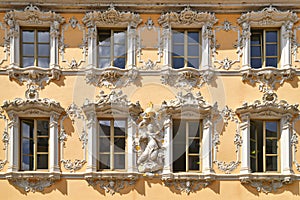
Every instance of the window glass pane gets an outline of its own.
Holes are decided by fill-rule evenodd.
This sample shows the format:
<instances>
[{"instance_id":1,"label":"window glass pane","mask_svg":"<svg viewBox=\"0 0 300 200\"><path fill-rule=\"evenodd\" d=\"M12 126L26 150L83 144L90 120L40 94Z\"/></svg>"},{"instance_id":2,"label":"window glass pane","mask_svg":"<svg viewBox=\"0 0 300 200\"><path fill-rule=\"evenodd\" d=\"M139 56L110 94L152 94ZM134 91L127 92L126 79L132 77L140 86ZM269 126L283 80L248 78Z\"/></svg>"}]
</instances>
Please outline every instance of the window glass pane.
<instances>
[{"instance_id":1,"label":"window glass pane","mask_svg":"<svg viewBox=\"0 0 300 200\"><path fill-rule=\"evenodd\" d=\"M22 120L21 125L22 123L21 127L22 131L22 137L33 138L33 137L34 121L32 120Z\"/></svg>"},{"instance_id":2,"label":"window glass pane","mask_svg":"<svg viewBox=\"0 0 300 200\"><path fill-rule=\"evenodd\" d=\"M189 170L199 170L200 163L199 162L199 156L189 156Z\"/></svg>"},{"instance_id":3,"label":"window glass pane","mask_svg":"<svg viewBox=\"0 0 300 200\"><path fill-rule=\"evenodd\" d=\"M125 44L126 36L126 32L116 32L115 30L114 35L114 43Z\"/></svg>"},{"instance_id":4,"label":"window glass pane","mask_svg":"<svg viewBox=\"0 0 300 200\"><path fill-rule=\"evenodd\" d=\"M269 137L277 137L277 132L278 122L274 121L268 121L264 124L266 124L266 136Z\"/></svg>"},{"instance_id":5,"label":"window glass pane","mask_svg":"<svg viewBox=\"0 0 300 200\"><path fill-rule=\"evenodd\" d=\"M34 148L33 144L33 140L23 138L22 141L22 153L24 154L28 154L33 155L34 151L33 153L33 146Z\"/></svg>"},{"instance_id":6,"label":"window glass pane","mask_svg":"<svg viewBox=\"0 0 300 200\"><path fill-rule=\"evenodd\" d=\"M34 42L34 31L32 30L23 30L22 33L22 41L25 42Z\"/></svg>"},{"instance_id":7,"label":"window glass pane","mask_svg":"<svg viewBox=\"0 0 300 200\"><path fill-rule=\"evenodd\" d=\"M182 171L186 171L186 142L185 144L186 138L186 134L185 136L186 128L185 123L187 123L183 120L173 120L173 171L175 172Z\"/></svg>"},{"instance_id":8,"label":"window glass pane","mask_svg":"<svg viewBox=\"0 0 300 200\"><path fill-rule=\"evenodd\" d=\"M99 33L100 31L99 36L99 43L100 45L103 44L101 45L105 44L109 45L110 43L111 38L110 37L111 35L110 30L104 31L106 30L100 30Z\"/></svg>"},{"instance_id":9,"label":"window glass pane","mask_svg":"<svg viewBox=\"0 0 300 200\"><path fill-rule=\"evenodd\" d=\"M252 141L250 141L250 155L252 156L256 156L256 142Z\"/></svg>"},{"instance_id":10,"label":"window glass pane","mask_svg":"<svg viewBox=\"0 0 300 200\"><path fill-rule=\"evenodd\" d=\"M114 152L125 152L125 138L114 138Z\"/></svg>"},{"instance_id":11,"label":"window glass pane","mask_svg":"<svg viewBox=\"0 0 300 200\"><path fill-rule=\"evenodd\" d=\"M48 152L48 138L38 138L37 141L37 152Z\"/></svg>"},{"instance_id":12,"label":"window glass pane","mask_svg":"<svg viewBox=\"0 0 300 200\"><path fill-rule=\"evenodd\" d=\"M173 45L173 53L172 51L173 55L174 56L184 56L184 46L182 45Z\"/></svg>"},{"instance_id":13,"label":"window glass pane","mask_svg":"<svg viewBox=\"0 0 300 200\"><path fill-rule=\"evenodd\" d=\"M254 158L250 158L250 163L251 161L250 166L251 164L251 170L252 172L256 172L257 171L256 166L256 159Z\"/></svg>"},{"instance_id":14,"label":"window glass pane","mask_svg":"<svg viewBox=\"0 0 300 200\"><path fill-rule=\"evenodd\" d=\"M22 60L23 67L35 66L34 65L34 58L32 57L23 57Z\"/></svg>"},{"instance_id":15,"label":"window glass pane","mask_svg":"<svg viewBox=\"0 0 300 200\"><path fill-rule=\"evenodd\" d=\"M259 46L251 46L251 57L261 57L261 47Z\"/></svg>"},{"instance_id":16,"label":"window glass pane","mask_svg":"<svg viewBox=\"0 0 300 200\"><path fill-rule=\"evenodd\" d=\"M110 66L110 59L106 59L100 58L99 61L99 68L105 68Z\"/></svg>"},{"instance_id":17,"label":"window glass pane","mask_svg":"<svg viewBox=\"0 0 300 200\"><path fill-rule=\"evenodd\" d=\"M277 42L277 31L266 31L266 42Z\"/></svg>"},{"instance_id":18,"label":"window glass pane","mask_svg":"<svg viewBox=\"0 0 300 200\"><path fill-rule=\"evenodd\" d=\"M50 42L49 31L38 31L38 42L49 43Z\"/></svg>"},{"instance_id":19,"label":"window glass pane","mask_svg":"<svg viewBox=\"0 0 300 200\"><path fill-rule=\"evenodd\" d=\"M22 170L33 170L33 157L31 156L27 156L23 155L22 160Z\"/></svg>"},{"instance_id":20,"label":"window glass pane","mask_svg":"<svg viewBox=\"0 0 300 200\"><path fill-rule=\"evenodd\" d=\"M184 34L182 32L172 31L172 42L175 43L184 43Z\"/></svg>"},{"instance_id":21,"label":"window glass pane","mask_svg":"<svg viewBox=\"0 0 300 200\"><path fill-rule=\"evenodd\" d=\"M260 45L261 43L261 34L257 34L253 33L251 36L251 45Z\"/></svg>"},{"instance_id":22,"label":"window glass pane","mask_svg":"<svg viewBox=\"0 0 300 200\"><path fill-rule=\"evenodd\" d=\"M110 59L110 51L111 47L109 46L99 46L99 53L100 57L109 57Z\"/></svg>"},{"instance_id":23,"label":"window glass pane","mask_svg":"<svg viewBox=\"0 0 300 200\"><path fill-rule=\"evenodd\" d=\"M266 47L266 56L277 56L277 44L267 44Z\"/></svg>"},{"instance_id":24,"label":"window glass pane","mask_svg":"<svg viewBox=\"0 0 300 200\"><path fill-rule=\"evenodd\" d=\"M188 48L188 56L199 56L199 45L189 45Z\"/></svg>"},{"instance_id":25,"label":"window glass pane","mask_svg":"<svg viewBox=\"0 0 300 200\"><path fill-rule=\"evenodd\" d=\"M187 63L188 67L190 67L198 69L199 67L199 58L188 58L188 65Z\"/></svg>"},{"instance_id":26,"label":"window glass pane","mask_svg":"<svg viewBox=\"0 0 300 200\"><path fill-rule=\"evenodd\" d=\"M110 120L101 120L99 121L100 127L100 134L98 135L103 136L110 136Z\"/></svg>"},{"instance_id":27,"label":"window glass pane","mask_svg":"<svg viewBox=\"0 0 300 200\"><path fill-rule=\"evenodd\" d=\"M126 48L125 45L114 45L114 54L115 58L117 56L125 56L126 52Z\"/></svg>"},{"instance_id":28,"label":"window glass pane","mask_svg":"<svg viewBox=\"0 0 300 200\"><path fill-rule=\"evenodd\" d=\"M99 152L110 152L110 137L102 137L100 138L99 139Z\"/></svg>"},{"instance_id":29,"label":"window glass pane","mask_svg":"<svg viewBox=\"0 0 300 200\"><path fill-rule=\"evenodd\" d=\"M49 134L49 129L48 131L49 127L49 121L47 120L37 120L37 134L38 136L42 135L45 136Z\"/></svg>"},{"instance_id":30,"label":"window glass pane","mask_svg":"<svg viewBox=\"0 0 300 200\"><path fill-rule=\"evenodd\" d=\"M277 171L277 156L266 156L266 171Z\"/></svg>"},{"instance_id":31,"label":"window glass pane","mask_svg":"<svg viewBox=\"0 0 300 200\"><path fill-rule=\"evenodd\" d=\"M39 44L38 47L38 56L50 56L50 48L48 44Z\"/></svg>"},{"instance_id":32,"label":"window glass pane","mask_svg":"<svg viewBox=\"0 0 300 200\"><path fill-rule=\"evenodd\" d=\"M114 154L114 169L125 169L125 155L123 154Z\"/></svg>"},{"instance_id":33,"label":"window glass pane","mask_svg":"<svg viewBox=\"0 0 300 200\"><path fill-rule=\"evenodd\" d=\"M126 121L124 120L114 120L114 135L117 136L125 136Z\"/></svg>"},{"instance_id":34,"label":"window glass pane","mask_svg":"<svg viewBox=\"0 0 300 200\"><path fill-rule=\"evenodd\" d=\"M173 67L173 68L178 69L184 67L184 58L174 58L172 59Z\"/></svg>"},{"instance_id":35,"label":"window glass pane","mask_svg":"<svg viewBox=\"0 0 300 200\"><path fill-rule=\"evenodd\" d=\"M252 58L251 61L251 67L254 68L261 68L262 66L262 62L260 58Z\"/></svg>"},{"instance_id":36,"label":"window glass pane","mask_svg":"<svg viewBox=\"0 0 300 200\"><path fill-rule=\"evenodd\" d=\"M269 154L277 154L277 139L267 139L266 142L266 153Z\"/></svg>"},{"instance_id":37,"label":"window glass pane","mask_svg":"<svg viewBox=\"0 0 300 200\"><path fill-rule=\"evenodd\" d=\"M188 32L188 43L195 43L199 44L199 32Z\"/></svg>"},{"instance_id":38,"label":"window glass pane","mask_svg":"<svg viewBox=\"0 0 300 200\"><path fill-rule=\"evenodd\" d=\"M34 56L34 44L23 44L22 46L22 50L23 56Z\"/></svg>"},{"instance_id":39,"label":"window glass pane","mask_svg":"<svg viewBox=\"0 0 300 200\"><path fill-rule=\"evenodd\" d=\"M266 66L269 67L277 67L277 62L278 64L277 59L278 58L267 58L266 61Z\"/></svg>"},{"instance_id":40,"label":"window glass pane","mask_svg":"<svg viewBox=\"0 0 300 200\"><path fill-rule=\"evenodd\" d=\"M195 153L199 154L200 142L200 140L198 139L193 139L195 140L189 139L189 147L188 152L191 153Z\"/></svg>"},{"instance_id":41,"label":"window glass pane","mask_svg":"<svg viewBox=\"0 0 300 200\"><path fill-rule=\"evenodd\" d=\"M200 125L198 121L192 121L188 122L188 126L189 134L188 132L189 137L199 137L199 133Z\"/></svg>"},{"instance_id":42,"label":"window glass pane","mask_svg":"<svg viewBox=\"0 0 300 200\"><path fill-rule=\"evenodd\" d=\"M48 154L38 154L37 157L37 169L48 169Z\"/></svg>"},{"instance_id":43,"label":"window glass pane","mask_svg":"<svg viewBox=\"0 0 300 200\"><path fill-rule=\"evenodd\" d=\"M38 66L44 68L49 68L50 59L48 58L38 58Z\"/></svg>"},{"instance_id":44,"label":"window glass pane","mask_svg":"<svg viewBox=\"0 0 300 200\"><path fill-rule=\"evenodd\" d=\"M125 63L126 65L125 60L125 58L115 58L114 61L114 66L119 68L124 69L125 67Z\"/></svg>"},{"instance_id":45,"label":"window glass pane","mask_svg":"<svg viewBox=\"0 0 300 200\"><path fill-rule=\"evenodd\" d=\"M110 155L106 154L100 154L99 157L99 169L110 169Z\"/></svg>"},{"instance_id":46,"label":"window glass pane","mask_svg":"<svg viewBox=\"0 0 300 200\"><path fill-rule=\"evenodd\" d=\"M251 121L250 124L250 138L252 139L256 139L256 127L254 123L254 122Z\"/></svg>"}]
</instances>

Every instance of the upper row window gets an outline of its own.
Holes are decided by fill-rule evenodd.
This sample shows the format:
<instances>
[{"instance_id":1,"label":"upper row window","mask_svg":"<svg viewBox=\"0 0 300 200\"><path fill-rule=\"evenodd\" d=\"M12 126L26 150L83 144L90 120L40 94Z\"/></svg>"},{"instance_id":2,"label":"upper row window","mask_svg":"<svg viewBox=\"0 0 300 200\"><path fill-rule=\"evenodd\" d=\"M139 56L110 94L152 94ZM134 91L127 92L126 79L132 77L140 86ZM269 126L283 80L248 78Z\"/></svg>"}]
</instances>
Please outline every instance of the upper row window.
<instances>
[{"instance_id":1,"label":"upper row window","mask_svg":"<svg viewBox=\"0 0 300 200\"><path fill-rule=\"evenodd\" d=\"M50 64L50 38L49 29L22 29L21 32L21 40L20 45L21 53L20 59L21 66L25 67L34 66L38 66L44 68L48 68Z\"/></svg>"},{"instance_id":2,"label":"upper row window","mask_svg":"<svg viewBox=\"0 0 300 200\"><path fill-rule=\"evenodd\" d=\"M111 66L113 66L124 69L126 64L126 58L127 50L126 46L127 42L126 40L127 38L126 34L127 35L125 30L112 30L114 29L105 30L99 29L98 40L99 51L98 60L98 66L99 68L103 68Z\"/></svg>"},{"instance_id":3,"label":"upper row window","mask_svg":"<svg viewBox=\"0 0 300 200\"><path fill-rule=\"evenodd\" d=\"M273 67L277 67L279 64L279 31L275 29L267 29L261 30L253 29L251 32L251 53L250 51L251 59L251 66L252 68Z\"/></svg>"},{"instance_id":4,"label":"upper row window","mask_svg":"<svg viewBox=\"0 0 300 200\"><path fill-rule=\"evenodd\" d=\"M174 30L172 33L172 67L176 69L186 67L190 67L198 69L200 64L200 40L201 32L198 30Z\"/></svg>"}]
</instances>

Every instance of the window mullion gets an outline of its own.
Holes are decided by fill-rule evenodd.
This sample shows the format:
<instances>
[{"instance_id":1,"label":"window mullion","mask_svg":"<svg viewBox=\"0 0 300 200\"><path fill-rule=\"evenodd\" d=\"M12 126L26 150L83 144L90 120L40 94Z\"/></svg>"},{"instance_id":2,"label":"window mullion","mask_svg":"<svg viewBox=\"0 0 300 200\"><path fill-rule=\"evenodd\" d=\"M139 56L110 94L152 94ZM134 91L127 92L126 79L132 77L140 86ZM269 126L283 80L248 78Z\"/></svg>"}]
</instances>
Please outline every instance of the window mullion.
<instances>
[{"instance_id":1,"label":"window mullion","mask_svg":"<svg viewBox=\"0 0 300 200\"><path fill-rule=\"evenodd\" d=\"M190 122L186 121L185 124L186 132L185 137L186 135L186 172L190 171L189 170L189 125L188 123Z\"/></svg>"},{"instance_id":2,"label":"window mullion","mask_svg":"<svg viewBox=\"0 0 300 200\"><path fill-rule=\"evenodd\" d=\"M110 44L111 42L110 47L111 45L110 54L110 65L113 66L114 66L114 32L111 28L110 39Z\"/></svg>"},{"instance_id":3,"label":"window mullion","mask_svg":"<svg viewBox=\"0 0 300 200\"><path fill-rule=\"evenodd\" d=\"M38 34L37 33L37 29L35 29L34 32L34 66L38 66L38 37L37 39Z\"/></svg>"},{"instance_id":4,"label":"window mullion","mask_svg":"<svg viewBox=\"0 0 300 200\"><path fill-rule=\"evenodd\" d=\"M266 121L263 121L263 171L266 172Z\"/></svg>"},{"instance_id":5,"label":"window mullion","mask_svg":"<svg viewBox=\"0 0 300 200\"><path fill-rule=\"evenodd\" d=\"M37 170L37 144L38 146L37 141L37 122L35 118L34 121L33 138L34 136L33 140L34 138L34 153L33 151L34 155L33 154L34 159L33 157L34 163L34 170Z\"/></svg>"},{"instance_id":6,"label":"window mullion","mask_svg":"<svg viewBox=\"0 0 300 200\"><path fill-rule=\"evenodd\" d=\"M114 121L115 120L111 119L110 124L110 166L111 164L110 169L113 170L114 170Z\"/></svg>"},{"instance_id":7,"label":"window mullion","mask_svg":"<svg viewBox=\"0 0 300 200\"><path fill-rule=\"evenodd\" d=\"M187 59L188 51L188 44L187 43L188 41L187 34L188 36L187 32L189 31L185 30L184 33L184 67L187 67L188 65L188 57Z\"/></svg>"}]
</instances>

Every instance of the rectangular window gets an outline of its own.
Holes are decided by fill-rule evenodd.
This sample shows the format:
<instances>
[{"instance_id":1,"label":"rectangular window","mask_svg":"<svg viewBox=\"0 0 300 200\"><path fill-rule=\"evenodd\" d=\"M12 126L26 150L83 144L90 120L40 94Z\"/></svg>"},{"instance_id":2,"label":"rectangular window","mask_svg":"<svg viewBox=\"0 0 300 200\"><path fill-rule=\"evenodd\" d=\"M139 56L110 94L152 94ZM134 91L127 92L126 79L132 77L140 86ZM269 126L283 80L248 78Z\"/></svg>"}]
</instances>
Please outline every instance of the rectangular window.
<instances>
[{"instance_id":1,"label":"rectangular window","mask_svg":"<svg viewBox=\"0 0 300 200\"><path fill-rule=\"evenodd\" d=\"M50 37L49 30L47 29L22 29L21 32L21 43L20 41L21 47L21 57L20 55L21 60L20 62L22 67L36 66L44 68L49 68L50 60Z\"/></svg>"},{"instance_id":2,"label":"rectangular window","mask_svg":"<svg viewBox=\"0 0 300 200\"><path fill-rule=\"evenodd\" d=\"M98 170L116 170L125 169L126 167L125 157L126 153L126 132L127 124L126 120L105 119L101 119L99 122L100 127L99 131L98 140Z\"/></svg>"},{"instance_id":3,"label":"rectangular window","mask_svg":"<svg viewBox=\"0 0 300 200\"><path fill-rule=\"evenodd\" d=\"M266 29L268 30L253 30L251 33L251 66L252 68L273 67L277 67L279 60L279 31L277 30L270 30Z\"/></svg>"},{"instance_id":4,"label":"rectangular window","mask_svg":"<svg viewBox=\"0 0 300 200\"><path fill-rule=\"evenodd\" d=\"M172 64L173 68L178 69L184 67L190 67L198 69L200 64L200 35L201 35L199 30L177 30L172 31Z\"/></svg>"},{"instance_id":5,"label":"rectangular window","mask_svg":"<svg viewBox=\"0 0 300 200\"><path fill-rule=\"evenodd\" d=\"M48 169L49 145L49 120L45 119L21 119L21 129L20 127L21 133L21 143L20 141L21 147L21 170L25 171L29 171L43 169Z\"/></svg>"},{"instance_id":6,"label":"rectangular window","mask_svg":"<svg viewBox=\"0 0 300 200\"><path fill-rule=\"evenodd\" d=\"M99 68L103 68L111 66L113 66L124 69L126 64L126 58L127 50L126 43L127 35L125 30L104 30L100 29L99 31L98 40L99 51L98 60L98 64Z\"/></svg>"},{"instance_id":7,"label":"rectangular window","mask_svg":"<svg viewBox=\"0 0 300 200\"><path fill-rule=\"evenodd\" d=\"M179 120L175 119L177 120L173 120L173 172L181 172L196 171L200 171L200 154L202 129L200 121L188 120Z\"/></svg>"},{"instance_id":8,"label":"rectangular window","mask_svg":"<svg viewBox=\"0 0 300 200\"><path fill-rule=\"evenodd\" d=\"M279 123L280 122L276 121L251 120L250 123L250 160L251 168L252 172L277 172L279 169L279 139L278 135L279 131Z\"/></svg>"}]
</instances>

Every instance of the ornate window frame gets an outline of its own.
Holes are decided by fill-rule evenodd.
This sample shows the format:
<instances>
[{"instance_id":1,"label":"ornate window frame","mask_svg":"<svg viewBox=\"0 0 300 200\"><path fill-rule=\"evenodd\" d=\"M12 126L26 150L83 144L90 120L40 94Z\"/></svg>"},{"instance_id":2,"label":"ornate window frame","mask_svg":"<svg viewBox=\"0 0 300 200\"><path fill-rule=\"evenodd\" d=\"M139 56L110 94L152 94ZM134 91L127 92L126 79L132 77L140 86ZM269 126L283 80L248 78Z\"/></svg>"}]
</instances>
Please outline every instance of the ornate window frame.
<instances>
[{"instance_id":1,"label":"ornate window frame","mask_svg":"<svg viewBox=\"0 0 300 200\"><path fill-rule=\"evenodd\" d=\"M242 138L243 140L242 151L241 168L240 172L241 176L240 178L242 183L250 183L252 187L256 187L259 190L271 188L269 192L276 189L274 189L276 182L280 184L286 184L291 182L293 174L292 163L292 152L291 141L293 130L293 123L296 121L299 114L298 105L292 105L283 100L278 101L277 95L273 90L268 90L263 96L262 100L257 100L251 104L245 103L240 107L235 110L237 114L241 120L241 126L240 124ZM251 173L250 162L250 119L260 119L265 120L269 119L274 120L279 120L280 122L280 154L280 173Z\"/></svg>"},{"instance_id":2,"label":"ornate window frame","mask_svg":"<svg viewBox=\"0 0 300 200\"><path fill-rule=\"evenodd\" d=\"M98 118L123 118L127 119L127 144L134 144L134 137L136 133L136 121L142 111L142 109L138 103L135 104L128 101L127 96L122 93L122 91L116 91L112 90L108 95L101 91L95 102L91 102L88 100L83 104L82 110L85 116L86 120L87 147L90 152L87 157L87 163L85 177L86 181L92 186L95 187L99 185L101 189L102 189L109 193L114 194L115 192L119 192L124 184L134 185L138 177L136 165L136 155L133 145L128 145L127 148L128 153L127 160L126 172L113 172L115 171L105 172L97 171L97 137L99 128L98 123Z\"/></svg>"},{"instance_id":3,"label":"ornate window frame","mask_svg":"<svg viewBox=\"0 0 300 200\"><path fill-rule=\"evenodd\" d=\"M98 38L97 29L98 27L117 28L127 28L127 68L131 68L136 66L136 54L135 56L136 48L136 29L138 25L142 22L142 20L139 15L132 12L122 12L115 10L114 6L110 6L107 11L93 11L86 14L82 20L84 24L88 30L87 36L88 50L88 68L97 68L98 56L98 51L94 51L97 49L97 36Z\"/></svg>"},{"instance_id":4,"label":"ornate window frame","mask_svg":"<svg viewBox=\"0 0 300 200\"><path fill-rule=\"evenodd\" d=\"M250 45L251 27L260 27L265 28L276 27L280 28L280 54L281 52L280 67L281 69L286 68L290 68L292 60L291 57L291 47L293 34L292 30L293 26L298 20L297 14L293 12L289 11L279 11L274 7L270 6L265 8L260 11L252 11L241 15L241 17L237 20L238 24L242 27L242 34L240 38L239 44L241 45L242 49L243 58L242 59L242 68L245 69L250 68Z\"/></svg>"},{"instance_id":5,"label":"ornate window frame","mask_svg":"<svg viewBox=\"0 0 300 200\"><path fill-rule=\"evenodd\" d=\"M187 7L179 13L175 12L171 12L161 15L159 19L158 18L158 23L162 26L163 30L163 38L164 48L163 52L164 56L164 65L171 67L171 61L170 63L171 57L171 32L172 28L201 28L202 34L201 33L202 41L202 45L201 54L202 56L201 61L201 65L200 65L202 69L211 68L212 66L211 45L211 41L213 36L212 27L217 21L214 14L206 12L199 12L191 10L190 7Z\"/></svg>"},{"instance_id":6,"label":"ornate window frame","mask_svg":"<svg viewBox=\"0 0 300 200\"><path fill-rule=\"evenodd\" d=\"M164 120L165 128L165 136L164 140L165 146L165 161L163 170L162 179L165 185L169 187L173 186L176 190L183 191L187 193L194 192L202 187L203 188L207 186L214 178L213 162L212 151L212 138L213 132L212 111L213 107L206 102L203 98L199 92L194 95L193 93L189 92L183 95L180 91L174 100L169 101L171 102L163 102L159 111L162 115ZM193 119L202 120L203 125L202 132L202 144L201 151L202 158L201 162L202 164L200 173L188 172L172 173L172 132L173 134L172 125L172 118L177 119Z\"/></svg>"},{"instance_id":7,"label":"ornate window frame","mask_svg":"<svg viewBox=\"0 0 300 200\"><path fill-rule=\"evenodd\" d=\"M1 107L6 112L9 121L8 124L9 140L8 147L10 152L8 158L9 166L6 175L7 179L14 185L23 189L27 192L32 191L43 191L45 187L51 186L55 181L60 179L59 156L59 149L58 142L59 132L58 127L59 119L64 110L60 105L60 103L47 98L39 98L38 95L37 88L33 86L26 91L26 99L18 98L11 101L5 101ZM19 153L20 144L19 143L20 119L25 117L35 118L40 117L45 117L50 119L49 124L49 165L48 172L30 171L19 171L20 162Z\"/></svg>"},{"instance_id":8,"label":"ornate window frame","mask_svg":"<svg viewBox=\"0 0 300 200\"><path fill-rule=\"evenodd\" d=\"M27 27L25 26L36 27L50 27L50 68L59 68L58 58L60 29L62 24L66 21L64 18L52 11L45 12L41 11L38 7L31 5L27 6L23 11L14 10L7 12L4 18L9 30L8 33L8 37L10 41L10 67L20 67L20 27L22 26Z\"/></svg>"}]
</instances>

